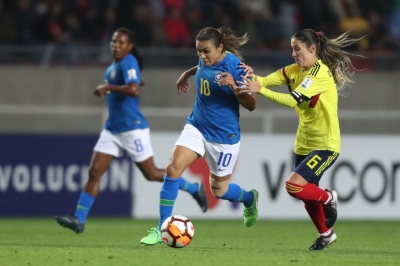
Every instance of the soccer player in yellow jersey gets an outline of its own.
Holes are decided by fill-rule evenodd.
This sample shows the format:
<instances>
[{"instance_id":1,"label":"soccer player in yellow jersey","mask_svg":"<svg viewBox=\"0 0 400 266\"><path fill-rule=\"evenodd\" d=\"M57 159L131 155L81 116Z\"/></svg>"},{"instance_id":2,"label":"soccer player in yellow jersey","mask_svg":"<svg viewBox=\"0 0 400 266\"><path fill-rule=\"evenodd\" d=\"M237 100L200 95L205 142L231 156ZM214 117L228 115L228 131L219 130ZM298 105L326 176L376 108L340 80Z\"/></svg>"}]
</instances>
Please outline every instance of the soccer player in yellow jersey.
<instances>
[{"instance_id":1,"label":"soccer player in yellow jersey","mask_svg":"<svg viewBox=\"0 0 400 266\"><path fill-rule=\"evenodd\" d=\"M299 124L296 136L294 152L294 170L289 177L286 183L286 190L290 195L303 201L306 209L318 232L319 236L309 250L321 250L336 241L337 237L332 228L337 218L337 191L324 190L318 187L321 176L336 160L340 152L340 130L338 118L338 91L351 81L348 76L354 68L349 58L349 54L341 49L359 40L350 38L347 32L335 39L328 39L323 32L316 32L310 29L305 29L295 33L291 39L292 53L295 63L285 67L265 77L253 75L253 68L242 64L250 78L244 78L245 82L235 81L227 74L220 84L228 84L242 86L242 93L258 93L270 100L282 105L294 108L299 117ZM284 84L288 84L289 94L274 92L268 88Z\"/></svg>"}]
</instances>

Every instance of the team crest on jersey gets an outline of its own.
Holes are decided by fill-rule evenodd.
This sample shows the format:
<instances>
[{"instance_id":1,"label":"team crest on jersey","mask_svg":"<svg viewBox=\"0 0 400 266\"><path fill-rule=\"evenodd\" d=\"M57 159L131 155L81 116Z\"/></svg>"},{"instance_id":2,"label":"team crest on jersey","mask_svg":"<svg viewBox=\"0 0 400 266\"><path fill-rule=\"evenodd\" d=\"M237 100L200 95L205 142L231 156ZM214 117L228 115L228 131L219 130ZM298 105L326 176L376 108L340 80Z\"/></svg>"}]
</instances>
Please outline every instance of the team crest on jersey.
<instances>
[{"instance_id":1,"label":"team crest on jersey","mask_svg":"<svg viewBox=\"0 0 400 266\"><path fill-rule=\"evenodd\" d=\"M295 83L295 79L293 78L291 79L290 80L290 84L294 84Z\"/></svg>"},{"instance_id":2,"label":"team crest on jersey","mask_svg":"<svg viewBox=\"0 0 400 266\"><path fill-rule=\"evenodd\" d=\"M111 69L110 76L110 80L113 80L115 78L116 74L116 70L114 68L112 71Z\"/></svg>"},{"instance_id":3,"label":"team crest on jersey","mask_svg":"<svg viewBox=\"0 0 400 266\"><path fill-rule=\"evenodd\" d=\"M221 71L217 71L215 74L214 82L219 83L219 80L220 82L222 72Z\"/></svg>"}]
</instances>

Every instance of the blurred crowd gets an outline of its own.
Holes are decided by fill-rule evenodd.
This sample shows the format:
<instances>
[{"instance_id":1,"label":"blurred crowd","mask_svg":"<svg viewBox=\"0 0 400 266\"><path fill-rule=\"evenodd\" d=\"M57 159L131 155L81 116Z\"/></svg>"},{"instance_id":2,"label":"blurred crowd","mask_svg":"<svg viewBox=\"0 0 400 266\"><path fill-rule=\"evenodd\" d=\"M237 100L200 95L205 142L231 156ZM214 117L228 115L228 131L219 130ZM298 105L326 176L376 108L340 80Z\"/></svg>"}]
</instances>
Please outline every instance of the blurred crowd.
<instances>
[{"instance_id":1,"label":"blurred crowd","mask_svg":"<svg viewBox=\"0 0 400 266\"><path fill-rule=\"evenodd\" d=\"M282 50L290 48L289 38L297 29L307 28L322 31L329 37L335 37L347 30L351 30L355 36L369 35L355 48L366 51L399 51L400 43L400 0L0 0L0 44L19 44L23 45L42 44L51 42L57 45L104 45L109 43L113 31L119 27L127 27L136 33L138 47L194 47L196 33L205 26L219 27L224 26L232 28L238 36L248 32L250 35L250 42L245 48Z\"/></svg>"}]
</instances>

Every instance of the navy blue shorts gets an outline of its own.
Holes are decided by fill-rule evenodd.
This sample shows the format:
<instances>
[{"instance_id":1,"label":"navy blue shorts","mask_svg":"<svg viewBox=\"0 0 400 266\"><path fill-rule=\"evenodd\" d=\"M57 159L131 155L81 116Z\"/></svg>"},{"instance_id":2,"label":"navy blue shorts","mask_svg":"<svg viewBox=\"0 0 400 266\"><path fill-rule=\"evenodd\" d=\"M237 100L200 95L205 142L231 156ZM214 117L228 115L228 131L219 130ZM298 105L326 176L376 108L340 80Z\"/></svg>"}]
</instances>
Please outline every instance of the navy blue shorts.
<instances>
[{"instance_id":1,"label":"navy blue shorts","mask_svg":"<svg viewBox=\"0 0 400 266\"><path fill-rule=\"evenodd\" d=\"M306 155L302 155L294 154L294 171L303 177L307 182L317 184L315 185L319 186L319 182L323 173L335 162L339 154L339 153L327 150L316 150Z\"/></svg>"}]
</instances>

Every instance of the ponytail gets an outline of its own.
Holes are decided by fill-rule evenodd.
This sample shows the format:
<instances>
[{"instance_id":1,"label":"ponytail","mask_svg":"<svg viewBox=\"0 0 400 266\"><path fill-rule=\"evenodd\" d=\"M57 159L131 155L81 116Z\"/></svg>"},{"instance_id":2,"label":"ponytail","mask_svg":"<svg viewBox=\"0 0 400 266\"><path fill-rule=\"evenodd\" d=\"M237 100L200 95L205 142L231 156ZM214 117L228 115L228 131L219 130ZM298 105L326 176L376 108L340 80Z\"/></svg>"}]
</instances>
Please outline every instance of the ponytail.
<instances>
[{"instance_id":1,"label":"ponytail","mask_svg":"<svg viewBox=\"0 0 400 266\"><path fill-rule=\"evenodd\" d=\"M137 59L140 70L142 71L144 66L143 65L143 59L139 52L138 48L134 45L130 52L131 52L132 55Z\"/></svg>"},{"instance_id":2,"label":"ponytail","mask_svg":"<svg viewBox=\"0 0 400 266\"><path fill-rule=\"evenodd\" d=\"M292 37L304 43L309 47L313 44L315 44L317 49L316 52L317 57L329 68L337 85L337 90L340 91L350 83L354 82L349 78L357 69L353 65L350 59L350 56L361 56L344 51L343 48L349 46L363 38L363 37L356 39L349 37L349 32L346 32L334 39L330 39L322 32L316 32L311 29L305 29L295 33Z\"/></svg>"}]
</instances>

